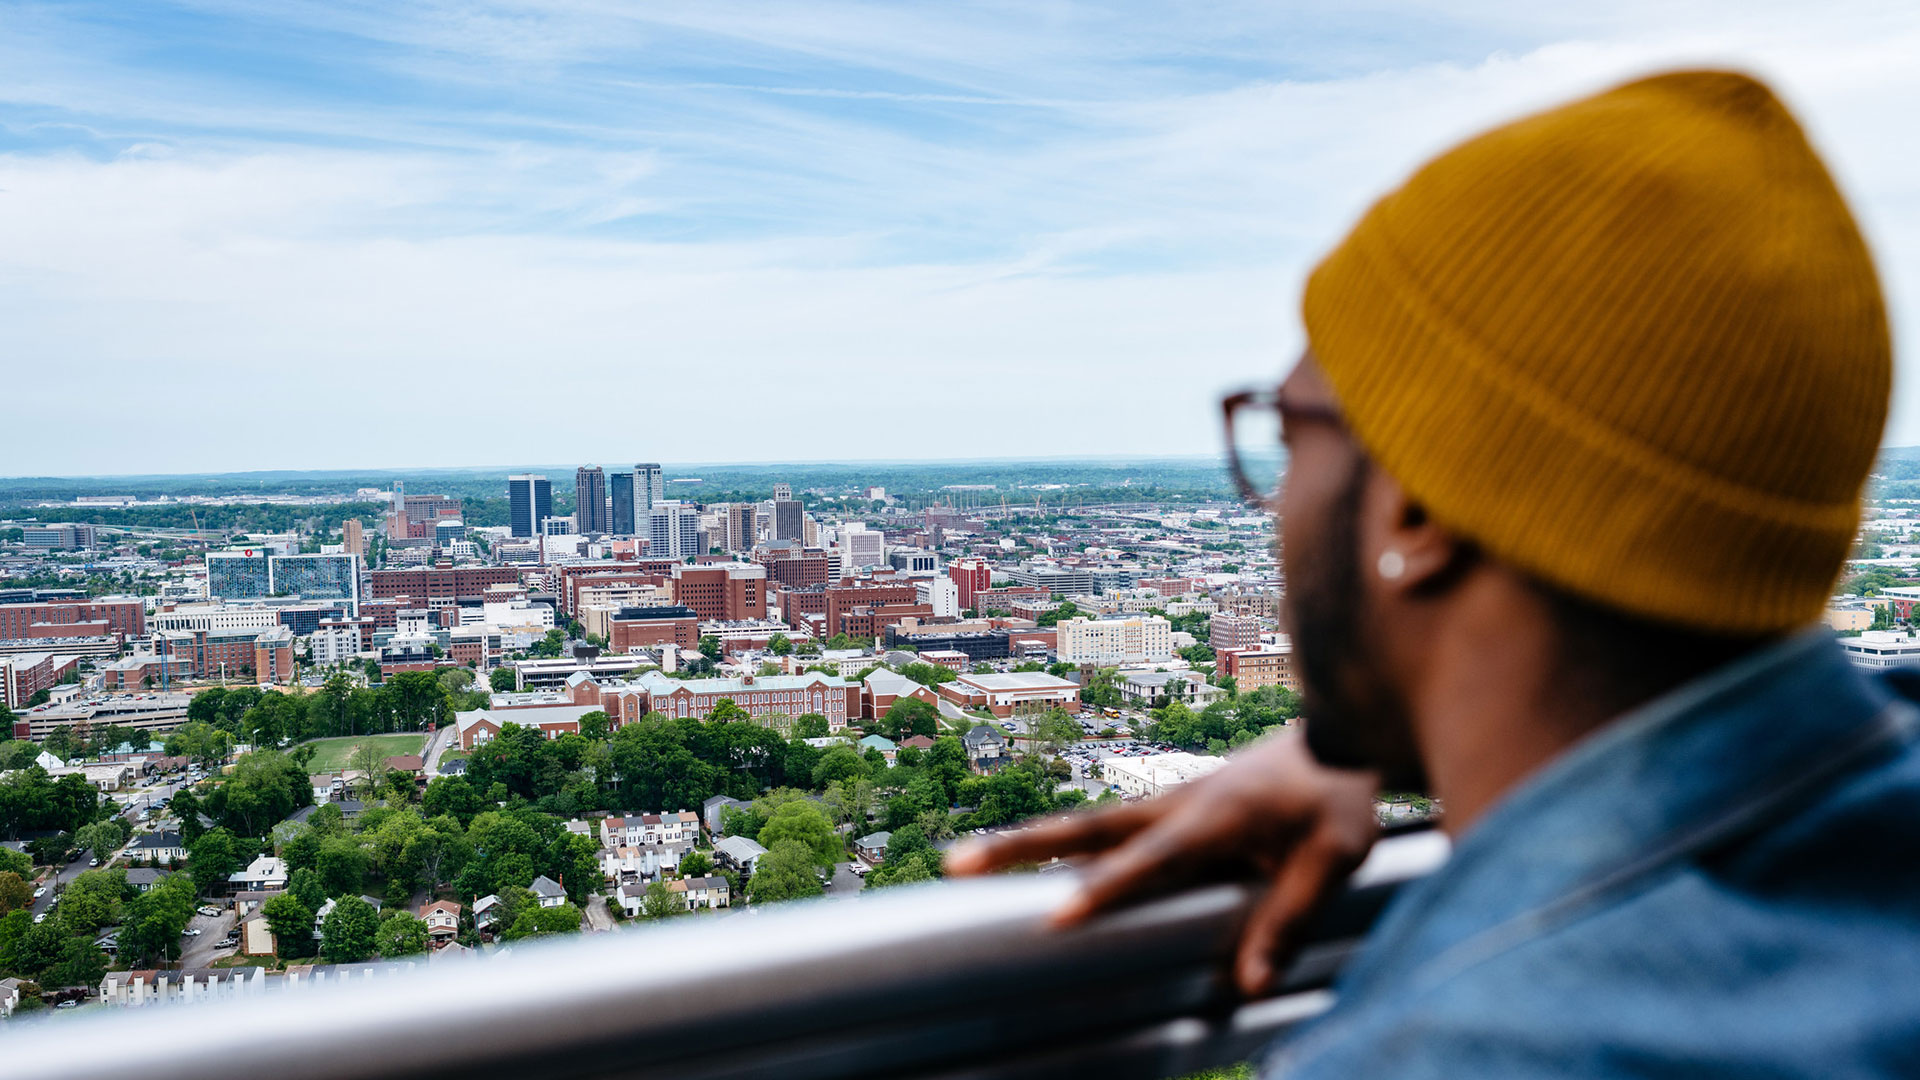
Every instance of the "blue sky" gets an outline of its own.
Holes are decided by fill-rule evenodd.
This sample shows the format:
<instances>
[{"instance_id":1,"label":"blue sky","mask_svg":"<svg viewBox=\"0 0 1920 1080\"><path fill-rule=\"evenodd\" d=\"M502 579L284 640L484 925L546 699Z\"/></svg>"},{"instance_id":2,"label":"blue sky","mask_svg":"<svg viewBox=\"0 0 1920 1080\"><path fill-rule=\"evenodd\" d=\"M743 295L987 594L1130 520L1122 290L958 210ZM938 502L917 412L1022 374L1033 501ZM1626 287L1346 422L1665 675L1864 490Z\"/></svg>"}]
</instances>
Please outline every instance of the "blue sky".
<instances>
[{"instance_id":1,"label":"blue sky","mask_svg":"<svg viewBox=\"0 0 1920 1080\"><path fill-rule=\"evenodd\" d=\"M1909 4L1617 2L1599 11L1520 3L981 4L451 3L0 3L0 347L12 408L0 475L628 460L780 460L1200 452L1214 446L1212 399L1222 387L1274 377L1300 345L1296 298L1301 275L1370 200L1430 152L1489 123L1668 63L1733 63L1773 78L1827 149L1877 248L1902 335L1920 308L1920 156L1906 137L1920 103L1920 19ZM1920 394L1903 379L1890 442L1920 443Z\"/></svg>"}]
</instances>

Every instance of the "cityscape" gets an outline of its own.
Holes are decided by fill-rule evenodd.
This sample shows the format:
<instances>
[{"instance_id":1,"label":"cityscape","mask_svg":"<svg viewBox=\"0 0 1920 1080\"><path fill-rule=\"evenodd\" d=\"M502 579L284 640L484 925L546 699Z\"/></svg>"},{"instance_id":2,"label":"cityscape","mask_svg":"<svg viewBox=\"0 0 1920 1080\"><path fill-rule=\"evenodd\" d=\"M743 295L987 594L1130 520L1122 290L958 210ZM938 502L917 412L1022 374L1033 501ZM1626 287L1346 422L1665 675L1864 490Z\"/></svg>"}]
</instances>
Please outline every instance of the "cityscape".
<instances>
[{"instance_id":1,"label":"cityscape","mask_svg":"<svg viewBox=\"0 0 1920 1080\"><path fill-rule=\"evenodd\" d=\"M0 1039L14 1072L76 1080L612 1080L1347 1080L1376 1077L1901 1077L1919 1074L1920 835L1906 823L1920 790L1920 381L1906 376L1920 309L1920 158L1902 138L1920 101L1920 7L1876 2L1620 4L982 2L447 0L431 3L0 3Z\"/></svg>"},{"instance_id":2,"label":"cityscape","mask_svg":"<svg viewBox=\"0 0 1920 1080\"><path fill-rule=\"evenodd\" d=\"M463 496L423 488L426 478L298 496L300 477L264 497L142 489L93 494L94 483L39 481L0 524L0 677L12 740L0 811L21 895L2 956L59 956L44 968L14 967L14 1005L28 977L90 1007L153 1004L392 971L549 935L618 931L678 915L716 916L812 896L837 900L942 875L941 856L960 837L1078 808L1154 796L1201 775L1300 711L1269 516L1232 500L1209 462L984 464L955 484L950 467L887 467L894 489L853 480L801 488L785 481L707 502L679 469L645 462L462 480ZM1413 795L1380 804L1383 817L1424 815L1431 807ZM1062 482L1008 484L1036 468Z\"/></svg>"}]
</instances>

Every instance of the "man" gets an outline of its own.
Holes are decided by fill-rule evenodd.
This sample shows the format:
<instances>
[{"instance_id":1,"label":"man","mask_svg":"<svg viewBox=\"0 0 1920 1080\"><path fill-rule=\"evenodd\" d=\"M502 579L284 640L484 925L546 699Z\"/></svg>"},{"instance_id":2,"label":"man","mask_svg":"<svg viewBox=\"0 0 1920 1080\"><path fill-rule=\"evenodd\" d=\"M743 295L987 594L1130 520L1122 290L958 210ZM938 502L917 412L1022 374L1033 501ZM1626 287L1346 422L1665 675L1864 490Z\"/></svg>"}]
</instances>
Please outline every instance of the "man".
<instances>
[{"instance_id":1,"label":"man","mask_svg":"<svg viewBox=\"0 0 1920 1080\"><path fill-rule=\"evenodd\" d=\"M971 874L1054 855L1094 854L1064 925L1158 886L1232 866L1272 881L1244 931L1235 977L1249 994L1268 985L1302 923L1364 855L1374 835L1371 796L1382 787L1427 789L1440 800L1455 850L1446 868L1398 897L1338 986L1335 1009L1278 1050L1277 1068L1300 1077L1715 1076L1920 1076L1920 875L1920 753L1906 688L1856 671L1816 622L1856 532L1858 501L1883 425L1892 367L1887 324L1871 260L1842 199L1793 119L1762 85L1736 74L1683 71L1635 82L1495 130L1442 155L1377 204L1310 278L1303 306L1310 349L1274 395L1290 463L1278 504L1290 626L1307 693L1305 738L1278 736L1167 798L1004 837L954 854L953 870Z\"/></svg>"}]
</instances>

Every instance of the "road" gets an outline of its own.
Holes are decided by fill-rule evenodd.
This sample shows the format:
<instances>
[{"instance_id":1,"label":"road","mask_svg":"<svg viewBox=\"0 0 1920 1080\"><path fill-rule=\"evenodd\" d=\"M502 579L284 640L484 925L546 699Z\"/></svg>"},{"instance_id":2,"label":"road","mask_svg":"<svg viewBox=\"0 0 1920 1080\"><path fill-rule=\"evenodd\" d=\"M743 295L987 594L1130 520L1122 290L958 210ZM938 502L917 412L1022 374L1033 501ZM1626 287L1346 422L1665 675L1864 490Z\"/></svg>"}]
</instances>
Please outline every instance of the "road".
<instances>
[{"instance_id":1,"label":"road","mask_svg":"<svg viewBox=\"0 0 1920 1080\"><path fill-rule=\"evenodd\" d=\"M609 898L599 893L593 893L583 907L585 929L590 932L613 931L617 926L606 906Z\"/></svg>"},{"instance_id":2,"label":"road","mask_svg":"<svg viewBox=\"0 0 1920 1080\"><path fill-rule=\"evenodd\" d=\"M220 948L219 943L227 932L233 927L236 919L235 913L230 907L213 918L196 913L189 924L189 929L199 929L203 932L198 936L182 938L185 945L181 958L181 967L186 968L206 967L215 960L233 954L234 948Z\"/></svg>"},{"instance_id":3,"label":"road","mask_svg":"<svg viewBox=\"0 0 1920 1080\"><path fill-rule=\"evenodd\" d=\"M450 724L434 732L429 741L425 759L424 774L430 779L438 775L438 769L441 757L447 750L452 749L458 730Z\"/></svg>"},{"instance_id":4,"label":"road","mask_svg":"<svg viewBox=\"0 0 1920 1080\"><path fill-rule=\"evenodd\" d=\"M841 862L836 864L833 878L825 887L825 893L828 897L841 898L854 895L866 887L864 878L852 873L852 862Z\"/></svg>"}]
</instances>

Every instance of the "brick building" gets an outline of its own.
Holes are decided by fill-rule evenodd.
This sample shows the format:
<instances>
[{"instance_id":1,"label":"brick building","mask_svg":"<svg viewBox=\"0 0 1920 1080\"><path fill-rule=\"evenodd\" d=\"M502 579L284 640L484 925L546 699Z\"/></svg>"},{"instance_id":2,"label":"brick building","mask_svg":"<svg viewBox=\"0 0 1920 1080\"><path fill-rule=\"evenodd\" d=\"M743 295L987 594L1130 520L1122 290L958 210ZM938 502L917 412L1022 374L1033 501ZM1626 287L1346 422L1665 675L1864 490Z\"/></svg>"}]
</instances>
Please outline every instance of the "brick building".
<instances>
[{"instance_id":1,"label":"brick building","mask_svg":"<svg viewBox=\"0 0 1920 1080\"><path fill-rule=\"evenodd\" d=\"M24 709L28 700L39 691L51 688L77 669L78 656L46 652L23 653L0 657L0 703L11 709Z\"/></svg>"},{"instance_id":2,"label":"brick building","mask_svg":"<svg viewBox=\"0 0 1920 1080\"><path fill-rule=\"evenodd\" d=\"M963 610L979 610L974 603L977 593L991 589L992 567L984 560L976 558L964 558L951 561L947 569L948 576L955 582L959 590L960 606Z\"/></svg>"},{"instance_id":3,"label":"brick building","mask_svg":"<svg viewBox=\"0 0 1920 1080\"><path fill-rule=\"evenodd\" d=\"M1251 648L1216 650L1216 664L1218 673L1234 678L1236 687L1241 692L1275 686L1280 686L1295 692L1299 691L1299 682L1293 666L1291 646L1270 644Z\"/></svg>"},{"instance_id":4,"label":"brick building","mask_svg":"<svg viewBox=\"0 0 1920 1080\"><path fill-rule=\"evenodd\" d=\"M615 654L629 653L645 648L668 644L690 649L697 647L699 635L699 616L689 606L625 607L608 620L608 651Z\"/></svg>"},{"instance_id":5,"label":"brick building","mask_svg":"<svg viewBox=\"0 0 1920 1080\"><path fill-rule=\"evenodd\" d=\"M1262 626L1261 620L1253 616L1221 612L1214 614L1210 620L1209 646L1217 651L1223 649L1253 649L1260 645Z\"/></svg>"},{"instance_id":6,"label":"brick building","mask_svg":"<svg viewBox=\"0 0 1920 1080\"><path fill-rule=\"evenodd\" d=\"M479 566L475 567L433 567L373 570L369 575L370 583L368 596L375 601L408 597L427 606L441 606L432 602L485 601L490 586L501 584L520 584L519 569L509 566Z\"/></svg>"},{"instance_id":7,"label":"brick building","mask_svg":"<svg viewBox=\"0 0 1920 1080\"><path fill-rule=\"evenodd\" d=\"M0 604L0 639L95 636L112 633L131 638L145 636L145 603L137 599L124 600L95 600Z\"/></svg>"},{"instance_id":8,"label":"brick building","mask_svg":"<svg viewBox=\"0 0 1920 1080\"><path fill-rule=\"evenodd\" d=\"M767 609L767 567L743 562L702 566L681 564L674 567L671 575L674 604L691 609L702 619L737 621L763 619Z\"/></svg>"}]
</instances>

